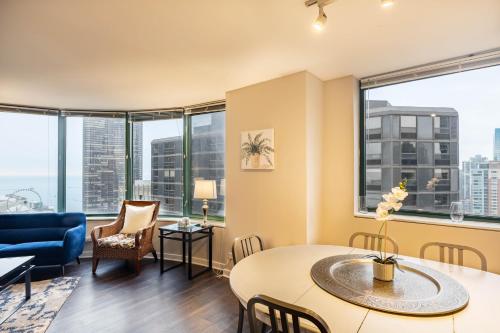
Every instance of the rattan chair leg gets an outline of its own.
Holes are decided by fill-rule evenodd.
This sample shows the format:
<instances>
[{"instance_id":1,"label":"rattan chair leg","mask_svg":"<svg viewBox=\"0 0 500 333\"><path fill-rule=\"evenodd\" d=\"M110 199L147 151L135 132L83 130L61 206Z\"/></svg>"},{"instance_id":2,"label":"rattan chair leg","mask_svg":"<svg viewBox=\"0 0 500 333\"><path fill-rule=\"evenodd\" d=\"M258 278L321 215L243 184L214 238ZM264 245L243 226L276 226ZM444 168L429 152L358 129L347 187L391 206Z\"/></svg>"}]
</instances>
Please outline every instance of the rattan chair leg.
<instances>
[{"instance_id":1,"label":"rattan chair leg","mask_svg":"<svg viewBox=\"0 0 500 333\"><path fill-rule=\"evenodd\" d=\"M96 272L97 267L99 262L99 258L93 257L92 260L92 273L95 274Z\"/></svg>"}]
</instances>

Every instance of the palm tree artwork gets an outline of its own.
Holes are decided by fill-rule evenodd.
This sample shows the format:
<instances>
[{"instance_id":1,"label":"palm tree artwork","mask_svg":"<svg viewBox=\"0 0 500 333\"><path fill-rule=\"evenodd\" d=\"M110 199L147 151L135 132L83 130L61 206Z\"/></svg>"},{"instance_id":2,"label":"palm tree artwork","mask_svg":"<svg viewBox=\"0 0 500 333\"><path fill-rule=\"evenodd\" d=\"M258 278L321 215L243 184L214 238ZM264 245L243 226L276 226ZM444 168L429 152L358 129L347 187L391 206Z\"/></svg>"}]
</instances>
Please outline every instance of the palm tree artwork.
<instances>
[{"instance_id":1,"label":"palm tree artwork","mask_svg":"<svg viewBox=\"0 0 500 333\"><path fill-rule=\"evenodd\" d=\"M274 169L274 130L271 129L256 131L242 132L241 150L242 168L245 169Z\"/></svg>"}]
</instances>

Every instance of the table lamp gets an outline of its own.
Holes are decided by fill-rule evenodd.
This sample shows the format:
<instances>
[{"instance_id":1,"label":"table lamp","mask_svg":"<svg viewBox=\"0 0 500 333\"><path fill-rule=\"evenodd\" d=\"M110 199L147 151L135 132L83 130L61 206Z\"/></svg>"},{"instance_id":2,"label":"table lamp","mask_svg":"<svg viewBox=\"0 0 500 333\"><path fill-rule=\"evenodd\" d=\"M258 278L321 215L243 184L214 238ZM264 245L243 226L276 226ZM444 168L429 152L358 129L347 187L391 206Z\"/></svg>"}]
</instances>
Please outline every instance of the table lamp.
<instances>
[{"instance_id":1,"label":"table lamp","mask_svg":"<svg viewBox=\"0 0 500 333\"><path fill-rule=\"evenodd\" d=\"M208 218L208 199L216 199L217 197L216 180L195 180L194 194L193 197L195 199L203 199L203 205L202 207L204 219L203 217L203 225L206 226Z\"/></svg>"}]
</instances>

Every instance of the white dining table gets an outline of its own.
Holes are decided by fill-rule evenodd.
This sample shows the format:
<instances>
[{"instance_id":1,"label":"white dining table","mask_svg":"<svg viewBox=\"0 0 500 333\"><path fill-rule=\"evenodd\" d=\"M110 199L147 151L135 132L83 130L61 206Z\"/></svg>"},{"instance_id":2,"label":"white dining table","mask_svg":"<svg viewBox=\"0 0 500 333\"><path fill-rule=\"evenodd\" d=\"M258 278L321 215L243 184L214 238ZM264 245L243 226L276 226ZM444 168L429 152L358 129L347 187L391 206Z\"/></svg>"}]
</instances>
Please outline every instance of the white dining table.
<instances>
[{"instance_id":1,"label":"white dining table","mask_svg":"<svg viewBox=\"0 0 500 333\"><path fill-rule=\"evenodd\" d=\"M320 259L336 255L373 253L366 250L348 247L328 245L300 245L296 246L278 247L253 254L237 263L230 273L230 285L234 293L245 307L249 299L255 295L262 294L313 310L326 321L332 333L354 332L365 333L415 333L500 333L500 275L465 267L404 256L399 256L405 260L429 267L448 275L463 285L469 293L470 298L467 307L455 314L433 317L420 317L386 313L355 305L336 297L317 286L310 276L311 267Z\"/></svg>"}]
</instances>

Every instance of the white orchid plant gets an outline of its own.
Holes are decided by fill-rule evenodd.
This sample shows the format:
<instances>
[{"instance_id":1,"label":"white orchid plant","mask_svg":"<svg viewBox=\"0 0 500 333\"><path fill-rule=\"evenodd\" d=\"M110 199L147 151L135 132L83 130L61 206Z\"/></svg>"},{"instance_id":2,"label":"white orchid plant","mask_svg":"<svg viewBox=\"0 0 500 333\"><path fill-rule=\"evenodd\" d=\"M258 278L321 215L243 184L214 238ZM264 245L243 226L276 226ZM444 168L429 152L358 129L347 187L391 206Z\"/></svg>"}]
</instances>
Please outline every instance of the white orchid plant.
<instances>
[{"instance_id":1,"label":"white orchid plant","mask_svg":"<svg viewBox=\"0 0 500 333\"><path fill-rule=\"evenodd\" d=\"M376 210L376 220L383 222L379 231L379 236L384 229L383 248L383 253L381 248L380 251L380 255L370 255L369 257L373 258L377 262L383 264L393 264L397 265L397 259L393 256L387 257L387 226L392 214L400 210L403 206L403 202L408 195L407 188L407 179L405 179L400 182L398 187L392 188L390 193L385 194L382 196L384 200L379 203Z\"/></svg>"}]
</instances>

